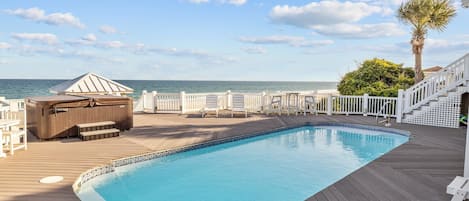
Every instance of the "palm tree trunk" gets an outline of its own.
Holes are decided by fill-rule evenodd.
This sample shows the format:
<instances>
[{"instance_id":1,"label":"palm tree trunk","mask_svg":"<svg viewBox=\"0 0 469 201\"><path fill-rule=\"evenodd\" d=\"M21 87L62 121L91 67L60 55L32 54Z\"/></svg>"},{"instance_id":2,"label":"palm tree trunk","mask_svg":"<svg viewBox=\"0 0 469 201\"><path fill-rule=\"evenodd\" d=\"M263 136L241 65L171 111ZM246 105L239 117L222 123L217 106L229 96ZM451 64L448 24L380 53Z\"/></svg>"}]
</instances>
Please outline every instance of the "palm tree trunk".
<instances>
[{"instance_id":1,"label":"palm tree trunk","mask_svg":"<svg viewBox=\"0 0 469 201\"><path fill-rule=\"evenodd\" d=\"M420 36L414 36L414 37L411 42L412 46L412 50L415 57L415 65L414 69L415 73L415 83L417 83L423 80L422 63L422 54L424 43L424 37L419 35Z\"/></svg>"},{"instance_id":2,"label":"palm tree trunk","mask_svg":"<svg viewBox=\"0 0 469 201\"><path fill-rule=\"evenodd\" d=\"M421 51L414 54L415 56L415 70L414 68L415 74L415 83L417 83L423 80L422 63L422 53Z\"/></svg>"}]
</instances>

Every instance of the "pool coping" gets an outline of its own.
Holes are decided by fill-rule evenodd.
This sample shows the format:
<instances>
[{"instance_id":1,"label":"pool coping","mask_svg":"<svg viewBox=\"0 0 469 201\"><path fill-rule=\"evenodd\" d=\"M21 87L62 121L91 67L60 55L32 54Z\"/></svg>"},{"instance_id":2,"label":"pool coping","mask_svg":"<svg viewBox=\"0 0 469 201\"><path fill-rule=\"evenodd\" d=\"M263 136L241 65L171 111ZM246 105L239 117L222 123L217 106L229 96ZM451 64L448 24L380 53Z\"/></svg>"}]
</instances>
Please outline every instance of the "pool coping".
<instances>
[{"instance_id":1,"label":"pool coping","mask_svg":"<svg viewBox=\"0 0 469 201\"><path fill-rule=\"evenodd\" d=\"M116 168L146 161L174 154L193 150L230 142L241 140L264 135L276 132L308 126L341 126L353 128L364 129L386 132L409 137L408 144L413 138L412 132L399 129L360 124L348 123L324 122L306 122L308 123L282 127L254 133L212 140L200 143L164 150L153 151L145 153L112 160L109 163L92 168L80 174L75 181L72 186L73 191L77 197L82 186L89 181L103 175L114 172Z\"/></svg>"}]
</instances>

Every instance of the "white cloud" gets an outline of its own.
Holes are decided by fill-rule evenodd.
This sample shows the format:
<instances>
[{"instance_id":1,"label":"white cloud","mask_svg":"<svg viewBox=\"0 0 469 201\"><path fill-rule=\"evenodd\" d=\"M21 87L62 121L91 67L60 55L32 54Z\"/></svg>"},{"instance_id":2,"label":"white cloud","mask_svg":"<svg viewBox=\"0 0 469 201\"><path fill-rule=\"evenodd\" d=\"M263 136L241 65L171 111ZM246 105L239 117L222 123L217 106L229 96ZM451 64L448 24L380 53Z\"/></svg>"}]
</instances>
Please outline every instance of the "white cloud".
<instances>
[{"instance_id":1,"label":"white cloud","mask_svg":"<svg viewBox=\"0 0 469 201\"><path fill-rule=\"evenodd\" d=\"M9 62L8 61L4 59L0 59L0 65L4 64L8 64Z\"/></svg>"},{"instance_id":2,"label":"white cloud","mask_svg":"<svg viewBox=\"0 0 469 201\"><path fill-rule=\"evenodd\" d=\"M430 39L426 39L424 47L424 52L426 48L430 51L435 52L441 52L456 51L460 50L463 51L467 51L469 48L469 40L464 41L450 40L440 39L436 39L428 38Z\"/></svg>"},{"instance_id":3,"label":"white cloud","mask_svg":"<svg viewBox=\"0 0 469 201\"><path fill-rule=\"evenodd\" d=\"M100 27L99 30L101 32L107 34L113 34L118 33L118 31L115 27L108 25L104 25Z\"/></svg>"},{"instance_id":4,"label":"white cloud","mask_svg":"<svg viewBox=\"0 0 469 201\"><path fill-rule=\"evenodd\" d=\"M284 5L282 6L278 5L273 8L270 14L270 17L273 22L297 26L299 27L310 28L316 25L325 25L332 24L356 22L370 15L383 12L383 8L377 6L373 6L363 2L355 2L323 1L318 2L313 2L303 6L294 6Z\"/></svg>"},{"instance_id":5,"label":"white cloud","mask_svg":"<svg viewBox=\"0 0 469 201\"><path fill-rule=\"evenodd\" d=\"M207 3L210 1L208 0L187 0L191 3L197 3L195 4L203 3Z\"/></svg>"},{"instance_id":6,"label":"white cloud","mask_svg":"<svg viewBox=\"0 0 469 201\"><path fill-rule=\"evenodd\" d=\"M334 43L334 41L330 40L308 40L303 37L293 36L277 35L273 35L275 36L255 37L239 37L241 42L257 44L286 44L295 47L315 47L329 45Z\"/></svg>"},{"instance_id":7,"label":"white cloud","mask_svg":"<svg viewBox=\"0 0 469 201\"><path fill-rule=\"evenodd\" d=\"M0 49L8 49L12 47L9 43L4 42L0 42Z\"/></svg>"},{"instance_id":8,"label":"white cloud","mask_svg":"<svg viewBox=\"0 0 469 201\"><path fill-rule=\"evenodd\" d=\"M460 41L456 40L436 39L429 38L425 40L424 49L424 56L426 53L435 54L442 54L450 52L454 53L455 52L460 52L465 53L469 48L469 40L464 40ZM411 45L409 42L399 42L401 43L389 44L383 44L372 46L366 46L360 47L366 50L376 52L380 52L388 54L404 54L408 55L412 54Z\"/></svg>"},{"instance_id":9,"label":"white cloud","mask_svg":"<svg viewBox=\"0 0 469 201\"><path fill-rule=\"evenodd\" d=\"M27 56L32 56L40 54L49 55L55 55L60 54L65 51L64 50L55 46L46 46L48 47L42 46L22 45L11 50L17 51L20 55Z\"/></svg>"},{"instance_id":10,"label":"white cloud","mask_svg":"<svg viewBox=\"0 0 469 201\"><path fill-rule=\"evenodd\" d=\"M316 25L311 28L320 34L334 36L344 38L369 38L380 37L399 36L407 33L401 29L396 23L381 23L377 24L345 24L323 25Z\"/></svg>"},{"instance_id":11,"label":"white cloud","mask_svg":"<svg viewBox=\"0 0 469 201\"><path fill-rule=\"evenodd\" d=\"M170 56L181 57L190 57L198 59L201 63L220 64L225 64L234 63L238 61L238 59L234 57L228 56L224 56L214 55L202 50L186 49L171 48L151 47L146 47L144 44L140 43L135 46L127 48L133 49L135 53L152 53Z\"/></svg>"},{"instance_id":12,"label":"white cloud","mask_svg":"<svg viewBox=\"0 0 469 201\"><path fill-rule=\"evenodd\" d=\"M237 6L245 4L247 1L248 0L222 0L222 3L226 3L235 5L239 5Z\"/></svg>"},{"instance_id":13,"label":"white cloud","mask_svg":"<svg viewBox=\"0 0 469 201\"><path fill-rule=\"evenodd\" d=\"M303 28L311 29L320 34L325 35L343 38L367 38L391 36L397 36L405 33L396 23L386 22L371 24L360 24L359 21L369 16L377 14L386 16L392 14L394 11L385 5L399 3L392 0L388 2L369 0L365 0L352 2L348 1L344 2L324 0L317 2L313 2L303 6L278 5L273 8L270 14L270 19L276 23L291 25Z\"/></svg>"},{"instance_id":14,"label":"white cloud","mask_svg":"<svg viewBox=\"0 0 469 201\"><path fill-rule=\"evenodd\" d=\"M97 40L97 37L93 34L88 34L84 36L80 39L87 41L93 42Z\"/></svg>"},{"instance_id":15,"label":"white cloud","mask_svg":"<svg viewBox=\"0 0 469 201\"><path fill-rule=\"evenodd\" d=\"M242 50L249 54L263 54L267 53L266 49L262 47L257 46L255 47L248 47L242 48Z\"/></svg>"},{"instance_id":16,"label":"white cloud","mask_svg":"<svg viewBox=\"0 0 469 201\"><path fill-rule=\"evenodd\" d=\"M32 8L26 9L18 8L20 9L10 10L5 10L5 12L11 15L13 15L26 19L38 22L40 22L52 25L69 25L80 28L85 28L85 25L81 23L79 19L72 14L70 13L53 13L46 15L45 11L41 9L37 8Z\"/></svg>"},{"instance_id":17,"label":"white cloud","mask_svg":"<svg viewBox=\"0 0 469 201\"><path fill-rule=\"evenodd\" d=\"M52 44L56 44L58 41L58 39L56 35L49 33L14 33L13 32L12 37L18 40L24 41L25 40L38 42L51 45Z\"/></svg>"},{"instance_id":18,"label":"white cloud","mask_svg":"<svg viewBox=\"0 0 469 201\"><path fill-rule=\"evenodd\" d=\"M240 5L244 5L247 1L248 0L214 0L214 2L217 2L223 4L230 4L240 6ZM206 3L210 3L212 1L210 0L187 0L188 2L198 4Z\"/></svg>"},{"instance_id":19,"label":"white cloud","mask_svg":"<svg viewBox=\"0 0 469 201\"><path fill-rule=\"evenodd\" d=\"M98 54L94 52L73 51L69 52L64 52L56 56L58 56L66 58L72 58L81 59L88 62L92 62L109 63L125 63L126 61L125 59L117 57L111 57L101 56Z\"/></svg>"},{"instance_id":20,"label":"white cloud","mask_svg":"<svg viewBox=\"0 0 469 201\"><path fill-rule=\"evenodd\" d=\"M98 47L109 48L121 48L125 46L125 44L123 42L119 41L106 41L108 42L103 42L96 44Z\"/></svg>"}]
</instances>

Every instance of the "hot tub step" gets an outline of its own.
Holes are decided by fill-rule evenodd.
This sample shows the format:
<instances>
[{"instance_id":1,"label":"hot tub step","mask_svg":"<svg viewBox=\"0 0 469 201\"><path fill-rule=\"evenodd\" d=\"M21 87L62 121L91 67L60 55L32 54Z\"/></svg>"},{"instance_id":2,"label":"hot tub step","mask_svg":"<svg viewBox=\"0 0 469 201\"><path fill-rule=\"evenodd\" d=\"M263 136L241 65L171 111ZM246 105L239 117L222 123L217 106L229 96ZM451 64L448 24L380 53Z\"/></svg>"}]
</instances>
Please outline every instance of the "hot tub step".
<instances>
[{"instance_id":1,"label":"hot tub step","mask_svg":"<svg viewBox=\"0 0 469 201\"><path fill-rule=\"evenodd\" d=\"M80 137L83 141L101 139L106 138L119 136L121 130L113 128L112 129L96 130L94 131L80 132Z\"/></svg>"},{"instance_id":2,"label":"hot tub step","mask_svg":"<svg viewBox=\"0 0 469 201\"><path fill-rule=\"evenodd\" d=\"M101 122L96 122L92 123L78 124L76 125L78 129L79 132L86 132L100 130L109 129L114 128L115 124L115 122L111 121L105 121Z\"/></svg>"}]
</instances>

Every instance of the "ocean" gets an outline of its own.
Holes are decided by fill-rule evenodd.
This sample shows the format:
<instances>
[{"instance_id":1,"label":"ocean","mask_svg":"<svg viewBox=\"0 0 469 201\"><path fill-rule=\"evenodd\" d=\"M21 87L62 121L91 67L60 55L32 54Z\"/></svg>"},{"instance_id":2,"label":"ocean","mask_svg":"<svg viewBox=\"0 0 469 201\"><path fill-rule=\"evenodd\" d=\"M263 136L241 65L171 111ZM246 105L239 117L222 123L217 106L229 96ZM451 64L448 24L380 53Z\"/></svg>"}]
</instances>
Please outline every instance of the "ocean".
<instances>
[{"instance_id":1,"label":"ocean","mask_svg":"<svg viewBox=\"0 0 469 201\"><path fill-rule=\"evenodd\" d=\"M174 93L182 91L189 93L222 92L229 90L233 92L251 92L274 91L298 91L315 90L336 89L337 82L312 82L258 81L187 81L165 80L115 80L118 82L134 89L136 91L131 96L135 98L140 96L142 90L153 91L157 91L163 93ZM49 92L49 88L67 80L49 80L27 79L0 79L0 97L5 97L8 99L16 99L35 96L53 95Z\"/></svg>"}]
</instances>

